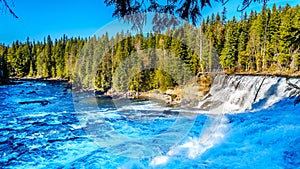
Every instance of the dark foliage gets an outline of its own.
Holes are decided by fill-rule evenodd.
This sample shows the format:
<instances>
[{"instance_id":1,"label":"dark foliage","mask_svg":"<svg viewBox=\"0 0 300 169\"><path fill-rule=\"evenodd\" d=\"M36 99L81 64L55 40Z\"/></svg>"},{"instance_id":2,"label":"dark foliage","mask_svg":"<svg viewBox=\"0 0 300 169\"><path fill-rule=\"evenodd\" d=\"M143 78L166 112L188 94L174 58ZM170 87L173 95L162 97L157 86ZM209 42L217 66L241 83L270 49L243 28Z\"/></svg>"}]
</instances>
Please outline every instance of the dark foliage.
<instances>
[{"instance_id":1,"label":"dark foliage","mask_svg":"<svg viewBox=\"0 0 300 169\"><path fill-rule=\"evenodd\" d=\"M211 7L211 0L168 0L164 1L146 0L104 0L105 4L108 6L114 6L115 10L113 14L114 17L118 17L122 18L129 15L148 12L151 12L167 14L175 16L178 16L183 19L191 21L195 26L199 20L201 16L201 11L203 7L207 6ZM265 3L269 0L242 0L242 5L237 8L238 11L242 11L246 9L252 2ZM213 0L213 1L221 3L224 5L229 0ZM154 22L156 26L160 24L160 20L153 19L153 24ZM143 19L145 18L140 18Z\"/></svg>"},{"instance_id":2,"label":"dark foliage","mask_svg":"<svg viewBox=\"0 0 300 169\"><path fill-rule=\"evenodd\" d=\"M6 1L8 0L0 0L0 5L2 2L3 7L1 8L0 9L2 11L6 12L8 9L8 11L13 17L18 18L18 17L12 9L12 8L14 5L13 0L12 1L12 3L10 4Z\"/></svg>"}]
</instances>

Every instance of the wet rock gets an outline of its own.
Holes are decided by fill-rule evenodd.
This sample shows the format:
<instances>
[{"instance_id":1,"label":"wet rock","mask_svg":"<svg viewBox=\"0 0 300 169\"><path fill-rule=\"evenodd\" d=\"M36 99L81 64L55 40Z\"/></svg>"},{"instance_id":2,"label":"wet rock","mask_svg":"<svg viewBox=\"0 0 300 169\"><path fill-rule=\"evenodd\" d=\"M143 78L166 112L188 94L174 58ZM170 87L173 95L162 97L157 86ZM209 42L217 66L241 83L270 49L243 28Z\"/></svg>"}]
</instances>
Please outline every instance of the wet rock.
<instances>
[{"instance_id":1,"label":"wet rock","mask_svg":"<svg viewBox=\"0 0 300 169\"><path fill-rule=\"evenodd\" d=\"M294 102L294 106L295 106L300 103L300 96L297 96L297 97Z\"/></svg>"},{"instance_id":2,"label":"wet rock","mask_svg":"<svg viewBox=\"0 0 300 169\"><path fill-rule=\"evenodd\" d=\"M37 95L37 92L36 91L32 91L25 94L33 94Z\"/></svg>"},{"instance_id":3,"label":"wet rock","mask_svg":"<svg viewBox=\"0 0 300 169\"><path fill-rule=\"evenodd\" d=\"M103 95L108 91L105 90L97 90L94 92L96 97L99 97Z\"/></svg>"},{"instance_id":4,"label":"wet rock","mask_svg":"<svg viewBox=\"0 0 300 169\"><path fill-rule=\"evenodd\" d=\"M179 115L179 112L170 110L164 110L163 113L164 114L168 115L177 116Z\"/></svg>"},{"instance_id":5,"label":"wet rock","mask_svg":"<svg viewBox=\"0 0 300 169\"><path fill-rule=\"evenodd\" d=\"M70 83L66 83L64 86L65 89L72 89L72 84Z\"/></svg>"}]
</instances>

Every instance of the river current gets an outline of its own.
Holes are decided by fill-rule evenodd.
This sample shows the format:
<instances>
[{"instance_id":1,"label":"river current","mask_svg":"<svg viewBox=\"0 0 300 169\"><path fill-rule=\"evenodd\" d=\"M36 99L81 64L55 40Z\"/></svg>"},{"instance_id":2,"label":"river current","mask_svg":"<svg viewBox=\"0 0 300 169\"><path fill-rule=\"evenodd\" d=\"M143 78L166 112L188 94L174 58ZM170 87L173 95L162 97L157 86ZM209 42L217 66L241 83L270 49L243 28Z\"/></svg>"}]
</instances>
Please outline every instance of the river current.
<instances>
[{"instance_id":1,"label":"river current","mask_svg":"<svg viewBox=\"0 0 300 169\"><path fill-rule=\"evenodd\" d=\"M71 91L65 83L57 83L25 81L20 84L0 86L0 168L120 168L266 168L300 168L300 105L293 105L293 99L284 98L265 108L256 110L248 109L241 113L215 115L167 107L153 101L116 100L105 98L96 98L90 93L76 93Z\"/></svg>"}]
</instances>

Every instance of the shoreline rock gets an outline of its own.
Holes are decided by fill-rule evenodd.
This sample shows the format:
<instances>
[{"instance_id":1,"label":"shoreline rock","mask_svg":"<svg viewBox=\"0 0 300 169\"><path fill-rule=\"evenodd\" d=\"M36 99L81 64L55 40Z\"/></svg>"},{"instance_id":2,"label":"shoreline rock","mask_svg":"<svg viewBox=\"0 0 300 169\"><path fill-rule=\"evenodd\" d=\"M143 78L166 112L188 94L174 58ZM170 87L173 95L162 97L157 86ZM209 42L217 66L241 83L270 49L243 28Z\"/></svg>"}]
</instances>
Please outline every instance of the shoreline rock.
<instances>
[{"instance_id":1,"label":"shoreline rock","mask_svg":"<svg viewBox=\"0 0 300 169\"><path fill-rule=\"evenodd\" d=\"M179 106L185 108L191 108L197 105L202 98L209 92L211 84L211 76L207 75L203 75L198 78L193 80L188 84L182 86L178 86L172 89L167 89L165 92L159 89L155 89L150 91L144 92L129 91L125 92L119 92L111 88L106 90L100 91L94 90L95 96L99 98L104 97L109 97L113 99L124 99L147 100L152 100L160 103L166 106L170 107L174 107Z\"/></svg>"}]
</instances>

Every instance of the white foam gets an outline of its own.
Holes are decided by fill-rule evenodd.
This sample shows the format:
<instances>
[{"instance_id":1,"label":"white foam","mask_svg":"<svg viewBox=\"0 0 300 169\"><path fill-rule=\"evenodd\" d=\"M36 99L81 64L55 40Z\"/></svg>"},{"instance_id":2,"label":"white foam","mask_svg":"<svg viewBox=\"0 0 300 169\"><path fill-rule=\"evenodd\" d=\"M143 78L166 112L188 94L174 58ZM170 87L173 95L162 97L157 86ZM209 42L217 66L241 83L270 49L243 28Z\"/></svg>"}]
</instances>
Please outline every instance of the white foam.
<instances>
[{"instance_id":1,"label":"white foam","mask_svg":"<svg viewBox=\"0 0 300 169\"><path fill-rule=\"evenodd\" d=\"M225 137L226 134L228 130L228 121L226 117L222 116L220 117L211 117L204 128L199 138L191 138L186 142L180 145L172 147L165 156L160 156L156 157L151 161L150 166L162 165L163 164L167 163L169 159L173 156L185 156L191 159L193 159L201 155L211 148L215 145L220 143Z\"/></svg>"},{"instance_id":2,"label":"white foam","mask_svg":"<svg viewBox=\"0 0 300 169\"><path fill-rule=\"evenodd\" d=\"M168 162L169 158L168 156L157 156L159 157L155 157L150 163L150 166L154 167L155 166L166 164Z\"/></svg>"}]
</instances>

